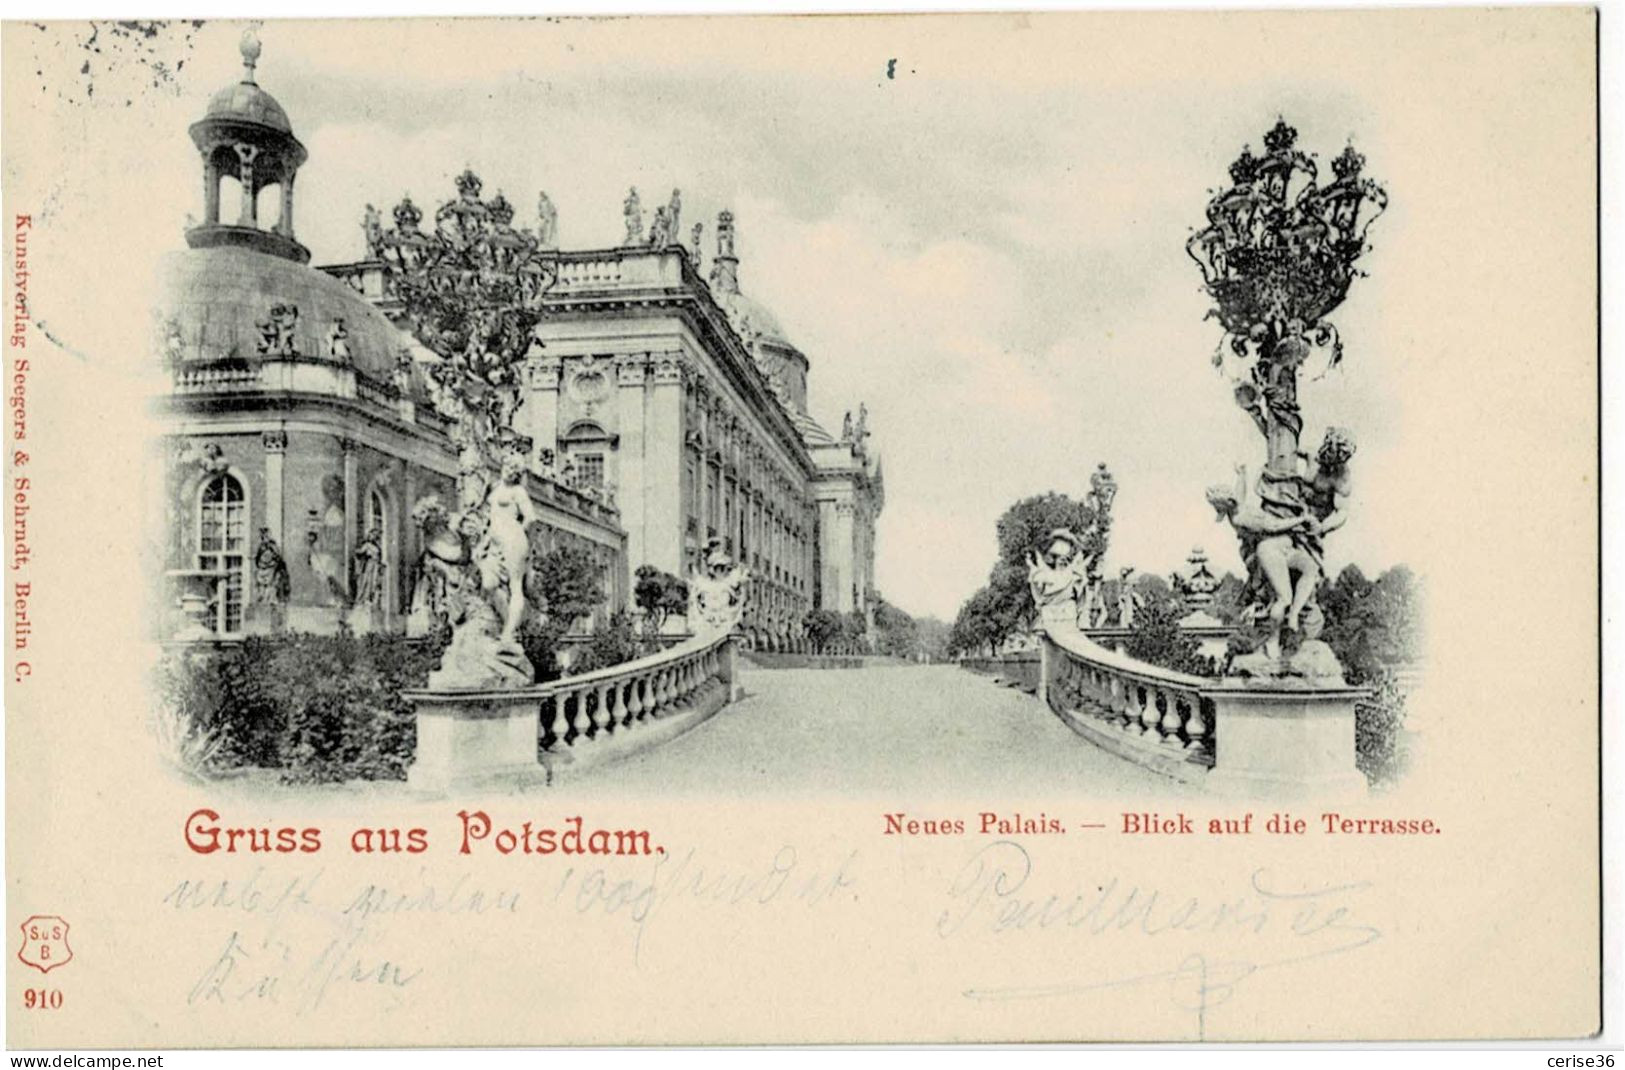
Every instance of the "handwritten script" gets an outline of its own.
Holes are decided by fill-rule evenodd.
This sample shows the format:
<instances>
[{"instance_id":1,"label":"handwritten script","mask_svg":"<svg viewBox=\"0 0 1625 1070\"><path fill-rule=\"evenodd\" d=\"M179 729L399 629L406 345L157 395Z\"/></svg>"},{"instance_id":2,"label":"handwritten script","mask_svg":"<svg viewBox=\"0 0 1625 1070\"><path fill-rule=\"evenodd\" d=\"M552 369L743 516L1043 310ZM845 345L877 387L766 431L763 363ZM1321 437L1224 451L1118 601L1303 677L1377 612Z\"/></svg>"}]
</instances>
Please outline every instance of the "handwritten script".
<instances>
[{"instance_id":1,"label":"handwritten script","mask_svg":"<svg viewBox=\"0 0 1625 1070\"><path fill-rule=\"evenodd\" d=\"M1043 983L970 988L964 996L979 1002L1073 998L1134 986L1163 986L1174 1008L1192 1014L1196 1038L1205 1038L1211 1013L1234 998L1246 980L1263 971L1347 955L1382 939L1382 931L1357 917L1358 899L1371 888L1368 882L1329 884L1290 882L1263 868L1252 871L1246 889L1235 894L1203 897L1128 884L1118 878L1070 880L1062 886L1042 887L1029 851L1016 841L1001 839L977 851L955 875L934 926L937 937L948 940L975 935L1009 938L1018 933L1058 939L1145 939L1174 952L1163 964L1122 974L1057 979ZM1157 950L1140 961L1157 964Z\"/></svg>"}]
</instances>

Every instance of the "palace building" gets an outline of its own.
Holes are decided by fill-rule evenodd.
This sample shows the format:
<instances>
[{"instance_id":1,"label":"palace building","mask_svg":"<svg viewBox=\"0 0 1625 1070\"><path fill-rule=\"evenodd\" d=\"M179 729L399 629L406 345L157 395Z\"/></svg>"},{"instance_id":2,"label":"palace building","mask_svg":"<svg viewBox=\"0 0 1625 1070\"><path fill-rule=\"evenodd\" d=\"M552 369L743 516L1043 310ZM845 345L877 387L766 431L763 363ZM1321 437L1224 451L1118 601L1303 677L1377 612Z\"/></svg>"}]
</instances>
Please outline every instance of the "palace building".
<instances>
[{"instance_id":1,"label":"palace building","mask_svg":"<svg viewBox=\"0 0 1625 1070\"><path fill-rule=\"evenodd\" d=\"M458 464L448 421L432 405L427 368L440 359L402 331L389 269L371 241L363 260L315 269L294 233L294 178L306 155L284 110L256 83L257 42L245 38L243 79L218 93L190 132L203 164L204 217L165 266L158 344L173 384L159 405L169 438L166 635L213 639L264 630L412 631L420 518L429 498L453 505ZM745 631L761 649L799 649L807 610L870 611L876 521L885 500L880 460L867 444L866 414L832 436L806 411L809 362L768 311L740 292L732 217L722 212L710 278L702 278L698 250L676 244L676 198L668 221L614 249L559 251L512 424L535 444L528 484L543 548L569 543L589 550L600 562L611 609L628 605L631 574L643 564L686 577L714 541L752 570Z\"/></svg>"}]
</instances>

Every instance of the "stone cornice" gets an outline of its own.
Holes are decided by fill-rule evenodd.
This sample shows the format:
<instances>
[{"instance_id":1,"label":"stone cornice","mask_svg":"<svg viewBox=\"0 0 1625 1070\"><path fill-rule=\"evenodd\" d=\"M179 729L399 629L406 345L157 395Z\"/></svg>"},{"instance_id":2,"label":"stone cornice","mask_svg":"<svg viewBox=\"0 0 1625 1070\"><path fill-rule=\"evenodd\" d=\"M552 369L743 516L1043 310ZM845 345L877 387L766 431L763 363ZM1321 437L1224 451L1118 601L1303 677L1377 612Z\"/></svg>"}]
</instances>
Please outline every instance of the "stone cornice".
<instances>
[{"instance_id":1,"label":"stone cornice","mask_svg":"<svg viewBox=\"0 0 1625 1070\"><path fill-rule=\"evenodd\" d=\"M810 476L813 466L809 453L789 417L775 399L762 372L755 365L745 345L712 296L708 285L681 256L681 288L664 287L620 290L610 288L592 289L585 287L562 293L554 292L545 299L549 318L611 314L632 318L669 312L682 316L713 358L730 384L755 407L787 452ZM616 251L574 253L581 257L607 259L617 255ZM634 250L630 255L659 255Z\"/></svg>"}]
</instances>

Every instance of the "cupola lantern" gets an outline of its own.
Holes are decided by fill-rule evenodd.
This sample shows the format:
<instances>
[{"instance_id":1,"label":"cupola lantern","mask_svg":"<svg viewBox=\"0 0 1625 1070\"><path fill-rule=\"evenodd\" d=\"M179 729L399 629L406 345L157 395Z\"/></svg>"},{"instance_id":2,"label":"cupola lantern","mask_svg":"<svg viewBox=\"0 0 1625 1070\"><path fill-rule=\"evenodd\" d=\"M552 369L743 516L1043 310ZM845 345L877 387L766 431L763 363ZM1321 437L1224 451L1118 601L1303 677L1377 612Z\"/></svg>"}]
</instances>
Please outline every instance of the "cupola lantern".
<instances>
[{"instance_id":1,"label":"cupola lantern","mask_svg":"<svg viewBox=\"0 0 1625 1070\"><path fill-rule=\"evenodd\" d=\"M302 263L308 262L311 253L295 239L293 228L293 195L295 175L308 153L294 135L286 113L273 97L258 86L254 73L262 48L252 30L245 31L240 46L244 67L240 81L221 90L212 98L204 117L188 129L202 159L204 182L204 222L187 230L187 242L193 248L239 246ZM222 220L221 188L228 177L237 180L241 200L231 221ZM280 192L280 209L273 224L259 219L258 196L271 186Z\"/></svg>"}]
</instances>

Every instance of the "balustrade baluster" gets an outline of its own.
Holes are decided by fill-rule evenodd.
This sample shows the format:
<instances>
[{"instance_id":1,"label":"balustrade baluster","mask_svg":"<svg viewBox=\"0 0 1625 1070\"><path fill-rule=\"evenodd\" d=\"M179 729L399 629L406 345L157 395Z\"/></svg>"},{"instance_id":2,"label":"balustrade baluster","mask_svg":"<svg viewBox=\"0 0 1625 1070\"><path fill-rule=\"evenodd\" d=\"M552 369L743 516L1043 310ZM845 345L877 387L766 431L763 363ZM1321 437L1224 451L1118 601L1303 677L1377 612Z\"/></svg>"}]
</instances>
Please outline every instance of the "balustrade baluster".
<instances>
[{"instance_id":1,"label":"balustrade baluster","mask_svg":"<svg viewBox=\"0 0 1625 1070\"><path fill-rule=\"evenodd\" d=\"M1206 716L1207 710L1203 708L1211 701L1196 695L1192 708L1190 717L1186 724L1187 741L1186 751L1199 754L1208 752L1209 741L1205 738L1212 727Z\"/></svg>"},{"instance_id":2,"label":"balustrade baluster","mask_svg":"<svg viewBox=\"0 0 1625 1070\"><path fill-rule=\"evenodd\" d=\"M662 690L664 670L657 669L650 672L646 679L647 694L650 719L658 719L664 712L664 704Z\"/></svg>"},{"instance_id":3,"label":"balustrade baluster","mask_svg":"<svg viewBox=\"0 0 1625 1070\"><path fill-rule=\"evenodd\" d=\"M1146 701L1141 713L1141 735L1155 738L1158 733L1158 728L1162 715L1161 703L1165 700L1165 696L1160 690L1152 688L1146 688L1144 692Z\"/></svg>"},{"instance_id":4,"label":"balustrade baluster","mask_svg":"<svg viewBox=\"0 0 1625 1070\"><path fill-rule=\"evenodd\" d=\"M681 683L681 693L678 699L686 705L696 686L696 673L697 659L692 657L684 660L679 672Z\"/></svg>"},{"instance_id":5,"label":"balustrade baluster","mask_svg":"<svg viewBox=\"0 0 1625 1070\"><path fill-rule=\"evenodd\" d=\"M558 735L554 729L554 722L557 711L557 702L553 696L544 696L540 701L538 713L539 718L538 733L539 749L549 749L557 745Z\"/></svg>"},{"instance_id":6,"label":"balustrade baluster","mask_svg":"<svg viewBox=\"0 0 1625 1070\"><path fill-rule=\"evenodd\" d=\"M1175 747L1181 747L1180 731L1183 725L1183 718L1180 711L1185 702L1185 695L1169 691L1166 695L1166 709L1160 724L1164 744Z\"/></svg>"},{"instance_id":7,"label":"balustrade baluster","mask_svg":"<svg viewBox=\"0 0 1625 1070\"><path fill-rule=\"evenodd\" d=\"M1126 731L1133 731L1137 726L1143 714L1144 689L1137 683L1131 680L1126 680L1127 698L1119 720L1120 726Z\"/></svg>"},{"instance_id":8,"label":"balustrade baluster","mask_svg":"<svg viewBox=\"0 0 1625 1070\"><path fill-rule=\"evenodd\" d=\"M617 732L631 721L627 705L627 684L625 680L617 680L613 686L612 695L611 715L612 724Z\"/></svg>"},{"instance_id":9,"label":"balustrade baluster","mask_svg":"<svg viewBox=\"0 0 1625 1070\"><path fill-rule=\"evenodd\" d=\"M658 670L653 670L644 676L644 693L646 704L646 714L649 719L656 719L660 715L659 706L658 683L659 674Z\"/></svg>"},{"instance_id":10,"label":"balustrade baluster","mask_svg":"<svg viewBox=\"0 0 1625 1070\"><path fill-rule=\"evenodd\" d=\"M571 729L569 742L573 746L586 736L589 725L586 718L585 703L585 692L580 689L572 688L567 692L568 698L568 721Z\"/></svg>"},{"instance_id":11,"label":"balustrade baluster","mask_svg":"<svg viewBox=\"0 0 1625 1070\"><path fill-rule=\"evenodd\" d=\"M595 738L607 732L612 723L608 710L608 684L601 684L595 691L594 705L592 713L592 721Z\"/></svg>"},{"instance_id":12,"label":"balustrade baluster","mask_svg":"<svg viewBox=\"0 0 1625 1070\"><path fill-rule=\"evenodd\" d=\"M634 676L627 682L627 695L626 704L628 712L628 725L636 721L642 721L646 708L641 694L642 686L642 676Z\"/></svg>"}]
</instances>

